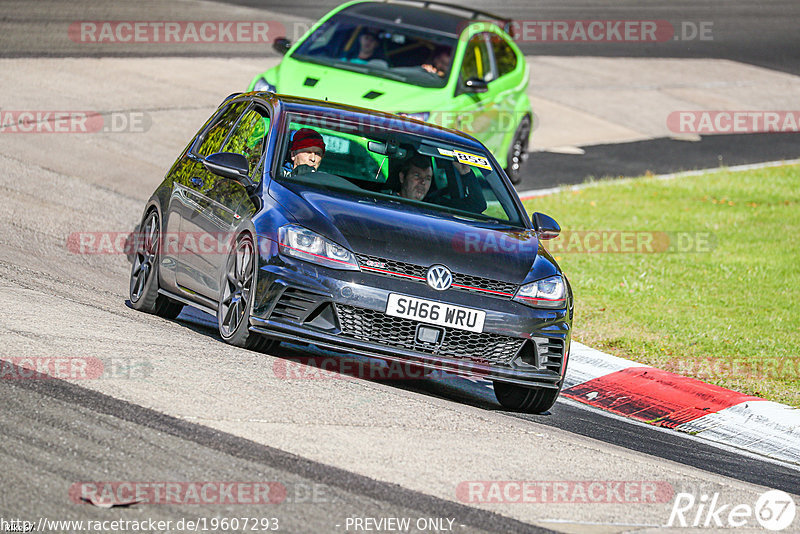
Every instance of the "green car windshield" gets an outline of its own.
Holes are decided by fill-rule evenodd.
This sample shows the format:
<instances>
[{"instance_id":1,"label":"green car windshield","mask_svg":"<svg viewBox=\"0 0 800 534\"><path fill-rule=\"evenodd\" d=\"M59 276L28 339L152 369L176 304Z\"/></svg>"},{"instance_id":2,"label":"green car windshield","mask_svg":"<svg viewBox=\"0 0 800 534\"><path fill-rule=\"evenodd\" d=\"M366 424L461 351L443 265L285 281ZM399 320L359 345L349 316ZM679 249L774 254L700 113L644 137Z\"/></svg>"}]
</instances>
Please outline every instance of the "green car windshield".
<instances>
[{"instance_id":1,"label":"green car windshield","mask_svg":"<svg viewBox=\"0 0 800 534\"><path fill-rule=\"evenodd\" d=\"M285 131L289 132L281 144L280 166L275 175L291 189L293 183L331 190L361 199L387 200L438 213L443 216L482 223L502 223L520 227L524 224L511 195L494 164L484 151L455 145L421 134L419 124L398 119L397 123L379 124L370 115L356 115L357 119L347 118L329 112L309 113L286 113ZM302 128L310 128L321 135L325 145L324 154L316 172L304 164L295 167L290 150L291 137ZM404 177L415 173L429 175L430 181L423 198L416 198L403 188Z\"/></svg>"},{"instance_id":2,"label":"green car windshield","mask_svg":"<svg viewBox=\"0 0 800 534\"><path fill-rule=\"evenodd\" d=\"M318 28L295 50L291 57L297 60L311 62L380 77L424 87L445 87L451 70L452 54L456 45L455 39L417 33L407 28L390 26L350 15L336 14Z\"/></svg>"}]
</instances>

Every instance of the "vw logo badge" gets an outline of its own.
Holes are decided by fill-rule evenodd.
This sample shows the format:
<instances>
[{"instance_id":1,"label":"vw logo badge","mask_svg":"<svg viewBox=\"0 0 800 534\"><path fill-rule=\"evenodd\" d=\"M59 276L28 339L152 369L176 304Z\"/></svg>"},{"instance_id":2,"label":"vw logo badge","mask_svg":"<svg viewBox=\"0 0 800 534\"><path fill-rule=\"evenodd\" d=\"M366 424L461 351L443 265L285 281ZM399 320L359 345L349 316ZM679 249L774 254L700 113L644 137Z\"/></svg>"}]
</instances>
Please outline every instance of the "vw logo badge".
<instances>
[{"instance_id":1,"label":"vw logo badge","mask_svg":"<svg viewBox=\"0 0 800 534\"><path fill-rule=\"evenodd\" d=\"M449 289L452 283L452 275L449 269L442 265L433 265L428 269L426 278L429 286L436 290L441 291Z\"/></svg>"}]
</instances>

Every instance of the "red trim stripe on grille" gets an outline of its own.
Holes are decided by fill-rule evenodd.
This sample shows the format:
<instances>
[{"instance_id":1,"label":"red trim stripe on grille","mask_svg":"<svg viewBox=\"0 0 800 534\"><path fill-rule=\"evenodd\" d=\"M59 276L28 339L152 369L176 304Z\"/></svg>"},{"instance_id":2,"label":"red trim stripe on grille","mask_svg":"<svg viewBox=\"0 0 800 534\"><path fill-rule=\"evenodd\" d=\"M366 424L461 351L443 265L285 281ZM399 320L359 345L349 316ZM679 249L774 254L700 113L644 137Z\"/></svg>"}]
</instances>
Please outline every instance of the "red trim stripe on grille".
<instances>
[{"instance_id":1,"label":"red trim stripe on grille","mask_svg":"<svg viewBox=\"0 0 800 534\"><path fill-rule=\"evenodd\" d=\"M426 278L388 270L362 265L362 270L372 271L406 278L423 281L426 281ZM452 287L455 287L482 292L498 295L509 297L513 297L513 294L504 292L480 288L457 284L452 284Z\"/></svg>"}]
</instances>

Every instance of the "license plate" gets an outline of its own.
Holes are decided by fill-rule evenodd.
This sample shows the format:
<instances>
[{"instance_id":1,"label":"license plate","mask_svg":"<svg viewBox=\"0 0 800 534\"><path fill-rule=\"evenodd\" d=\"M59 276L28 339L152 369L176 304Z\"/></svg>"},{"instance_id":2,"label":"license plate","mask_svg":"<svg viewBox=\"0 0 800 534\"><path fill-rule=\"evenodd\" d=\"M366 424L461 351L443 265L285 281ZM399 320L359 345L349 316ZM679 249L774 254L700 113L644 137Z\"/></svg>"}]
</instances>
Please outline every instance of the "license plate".
<instances>
[{"instance_id":1,"label":"license plate","mask_svg":"<svg viewBox=\"0 0 800 534\"><path fill-rule=\"evenodd\" d=\"M386 315L410 319L421 322L475 332L482 332L485 319L485 311L469 308L397 294L390 294L387 302Z\"/></svg>"}]
</instances>

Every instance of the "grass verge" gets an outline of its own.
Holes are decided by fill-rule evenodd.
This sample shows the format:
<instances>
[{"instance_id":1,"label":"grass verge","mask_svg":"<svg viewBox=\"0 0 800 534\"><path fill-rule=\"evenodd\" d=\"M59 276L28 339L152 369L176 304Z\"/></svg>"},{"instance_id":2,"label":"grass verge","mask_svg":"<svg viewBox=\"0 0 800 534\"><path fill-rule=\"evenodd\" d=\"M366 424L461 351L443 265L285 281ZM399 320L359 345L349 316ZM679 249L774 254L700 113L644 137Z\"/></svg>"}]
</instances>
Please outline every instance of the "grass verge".
<instances>
[{"instance_id":1,"label":"grass verge","mask_svg":"<svg viewBox=\"0 0 800 534\"><path fill-rule=\"evenodd\" d=\"M620 182L598 182L582 189L524 201L528 211L541 211L555 218L563 229L562 235L545 245L556 257L572 285L576 303L574 339L616 355L746 393L800 407L800 165L732 172L722 171L664 180L649 176Z\"/></svg>"}]
</instances>

